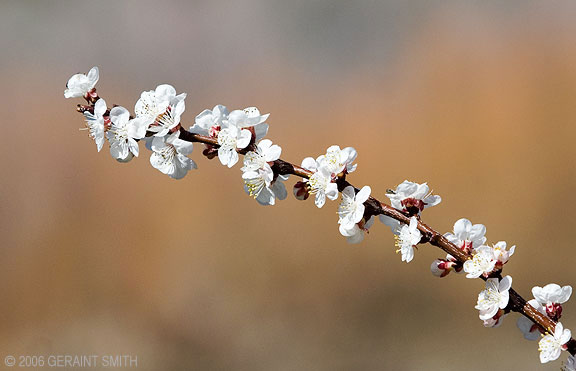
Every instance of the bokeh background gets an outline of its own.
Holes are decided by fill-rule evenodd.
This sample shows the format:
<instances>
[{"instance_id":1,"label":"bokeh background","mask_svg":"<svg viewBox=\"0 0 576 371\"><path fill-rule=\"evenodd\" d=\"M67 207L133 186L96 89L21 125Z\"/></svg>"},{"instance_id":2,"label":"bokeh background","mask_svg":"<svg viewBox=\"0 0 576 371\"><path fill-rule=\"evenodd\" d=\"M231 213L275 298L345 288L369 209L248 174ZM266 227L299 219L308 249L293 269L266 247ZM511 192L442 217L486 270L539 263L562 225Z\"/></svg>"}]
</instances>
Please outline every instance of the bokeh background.
<instances>
[{"instance_id":1,"label":"bokeh background","mask_svg":"<svg viewBox=\"0 0 576 371\"><path fill-rule=\"evenodd\" d=\"M529 299L531 286L550 283L576 284L574 241L576 194L575 148L576 130L576 3L572 1L264 1L1 1L0 6L0 106L2 127L0 201L0 360L7 355L76 354L137 354L139 370L486 370L554 370L562 364L539 365L537 343L525 341L515 326L516 315L510 315L499 329L483 329L474 306L483 282L454 275L438 280L429 273L429 264L443 253L423 245L410 265L401 262L388 229L377 223L361 246L348 245L338 232L335 201L320 209L291 197L273 207L261 207L243 192L239 166L230 170L202 157L199 145L193 155L200 168L177 182L150 167L147 153L128 164L116 163L104 149L100 154L83 130L83 117L74 111L78 100L62 97L68 77L98 64L102 75L97 89L109 104L123 105L132 110L140 92L168 82L188 95L184 122L191 124L196 114L219 103L235 109L254 105L271 114L269 137L284 148L282 158L298 163L306 156L317 156L333 143L358 149L358 171L349 179L358 186L369 184L378 198L405 179L427 183L444 198L441 205L425 211L424 220L444 233L462 216L488 227L488 239L517 245L517 252L505 270L514 277L514 287ZM564 325L576 330L576 304L565 304Z\"/></svg>"}]
</instances>

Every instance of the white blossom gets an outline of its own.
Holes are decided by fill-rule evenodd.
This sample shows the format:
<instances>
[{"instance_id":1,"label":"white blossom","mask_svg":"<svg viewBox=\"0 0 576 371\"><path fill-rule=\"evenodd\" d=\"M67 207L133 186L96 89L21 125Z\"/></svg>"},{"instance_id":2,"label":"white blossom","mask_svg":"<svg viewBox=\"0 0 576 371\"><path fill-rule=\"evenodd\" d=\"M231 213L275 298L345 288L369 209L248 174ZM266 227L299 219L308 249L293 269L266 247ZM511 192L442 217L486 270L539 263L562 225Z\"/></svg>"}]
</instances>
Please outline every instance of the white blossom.
<instances>
[{"instance_id":1,"label":"white blossom","mask_svg":"<svg viewBox=\"0 0 576 371\"><path fill-rule=\"evenodd\" d=\"M105 120L103 116L107 109L106 103L103 99L99 99L94 106L94 113L87 111L83 112L86 119L86 126L89 131L89 136L96 142L98 153L102 148L105 140Z\"/></svg>"},{"instance_id":2,"label":"white blossom","mask_svg":"<svg viewBox=\"0 0 576 371\"><path fill-rule=\"evenodd\" d=\"M269 118L269 114L261 115L259 110L255 107L249 107L242 110L235 110L230 113L227 118L222 121L222 128L226 128L234 126L240 129L250 128L254 131L255 141L258 141L266 135L268 130L268 125L264 122Z\"/></svg>"},{"instance_id":3,"label":"white blossom","mask_svg":"<svg viewBox=\"0 0 576 371\"><path fill-rule=\"evenodd\" d=\"M235 126L230 126L218 132L218 143L220 146L218 149L218 156L221 163L230 168L238 162L239 155L238 157L237 149L242 149L248 146L253 135L248 130L239 128Z\"/></svg>"},{"instance_id":4,"label":"white blossom","mask_svg":"<svg viewBox=\"0 0 576 371\"><path fill-rule=\"evenodd\" d=\"M532 288L532 293L536 301L541 305L546 306L552 304L562 304L568 301L571 295L572 291L572 287L568 285L563 287L556 284L552 283L542 287L537 286Z\"/></svg>"},{"instance_id":5,"label":"white blossom","mask_svg":"<svg viewBox=\"0 0 576 371\"><path fill-rule=\"evenodd\" d=\"M247 153L244 159L244 167L242 167L243 177L245 184L245 191L256 199L261 205L274 205L276 199L284 200L288 194L282 181L289 179L287 175L279 175L274 178L274 173L268 162L272 162L280 158L281 152L280 146L272 144L271 140L261 140L257 146L256 151L251 151Z\"/></svg>"},{"instance_id":6,"label":"white blossom","mask_svg":"<svg viewBox=\"0 0 576 371\"><path fill-rule=\"evenodd\" d=\"M553 334L548 334L541 339L539 343L540 359L541 363L546 363L558 359L560 355L562 350L566 350L565 344L570 340L571 336L571 331L568 329L564 329L564 328L561 322L558 322L555 327Z\"/></svg>"},{"instance_id":7,"label":"white blossom","mask_svg":"<svg viewBox=\"0 0 576 371\"><path fill-rule=\"evenodd\" d=\"M357 156L357 153L355 149L351 147L347 147L341 150L339 146L333 145L327 149L326 154L318 157L315 161L325 168L331 173L335 175L342 173L344 170L347 173L351 173L356 170L357 164L352 164L355 160Z\"/></svg>"},{"instance_id":8,"label":"white blossom","mask_svg":"<svg viewBox=\"0 0 576 371\"><path fill-rule=\"evenodd\" d=\"M307 183L308 189L311 194L315 194L315 203L318 208L322 208L325 203L326 198L333 200L337 199L338 195L338 189L336 183L332 183L332 175L328 169L319 165L315 159L308 157L302 161L302 167L315 173L310 178L303 181Z\"/></svg>"},{"instance_id":9,"label":"white blossom","mask_svg":"<svg viewBox=\"0 0 576 371\"><path fill-rule=\"evenodd\" d=\"M483 326L489 328L495 328L500 327L503 322L503 320L509 313L504 314L502 310L501 310L497 312L497 313L494 317L484 320L483 321Z\"/></svg>"},{"instance_id":10,"label":"white blossom","mask_svg":"<svg viewBox=\"0 0 576 371\"><path fill-rule=\"evenodd\" d=\"M349 227L342 224L340 224L339 229L340 233L347 238L347 242L351 244L356 244L362 242L364 238L365 232L368 232L369 228L373 225L374 219L372 215L367 222L363 219L358 223L356 223Z\"/></svg>"},{"instance_id":11,"label":"white blossom","mask_svg":"<svg viewBox=\"0 0 576 371\"><path fill-rule=\"evenodd\" d=\"M491 247L483 245L475 249L475 253L472 259L465 261L463 267L464 271L467 273L466 278L477 278L482 275L487 276L494 270L497 261L494 257L494 253Z\"/></svg>"},{"instance_id":12,"label":"white blossom","mask_svg":"<svg viewBox=\"0 0 576 371\"><path fill-rule=\"evenodd\" d=\"M272 170L269 163L279 159L281 155L282 150L280 146L272 144L272 140L266 139L259 142L256 147L256 151L251 151L246 154L244 160L244 168L242 168L242 171L250 170L263 169L272 174Z\"/></svg>"},{"instance_id":13,"label":"white blossom","mask_svg":"<svg viewBox=\"0 0 576 371\"><path fill-rule=\"evenodd\" d=\"M364 203L369 197L372 189L368 186L365 186L356 194L354 187L348 185L342 192L342 201L340 204L338 209L339 219L338 223L345 226L343 228L350 228L355 224L360 222L363 217L365 209Z\"/></svg>"},{"instance_id":14,"label":"white blossom","mask_svg":"<svg viewBox=\"0 0 576 371\"><path fill-rule=\"evenodd\" d=\"M226 107L222 105L217 105L211 110L206 109L196 116L195 123L191 128L190 126L190 132L197 134L208 136L217 137L218 133L221 129L223 125L223 122L227 120L229 113Z\"/></svg>"},{"instance_id":15,"label":"white blossom","mask_svg":"<svg viewBox=\"0 0 576 371\"><path fill-rule=\"evenodd\" d=\"M461 249L468 252L482 245L486 242L486 227L481 224L477 224L473 225L468 219L462 218L455 222L453 229L453 233L445 233L444 236L451 242Z\"/></svg>"},{"instance_id":16,"label":"white blossom","mask_svg":"<svg viewBox=\"0 0 576 371\"><path fill-rule=\"evenodd\" d=\"M510 249L506 250L508 244L504 241L499 241L492 247L492 251L494 256L494 258L497 262L497 267L500 268L508 262L509 258L513 255L515 250L515 246L510 247Z\"/></svg>"},{"instance_id":17,"label":"white blossom","mask_svg":"<svg viewBox=\"0 0 576 371\"><path fill-rule=\"evenodd\" d=\"M245 183L245 192L254 197L257 202L262 205L274 205L276 199L283 200L287 197L287 192L284 183L289 177L288 175L278 175L271 180L265 177L264 174L257 172L247 172L243 174L243 179Z\"/></svg>"},{"instance_id":18,"label":"white blossom","mask_svg":"<svg viewBox=\"0 0 576 371\"><path fill-rule=\"evenodd\" d=\"M75 74L68 80L64 94L65 98L70 98L83 97L87 95L95 86L99 79L99 71L98 67L94 66L87 74Z\"/></svg>"},{"instance_id":19,"label":"white blossom","mask_svg":"<svg viewBox=\"0 0 576 371\"><path fill-rule=\"evenodd\" d=\"M431 195L427 183L419 184L405 180L404 182L397 186L396 190L392 191L386 195L390 200L393 207L400 210L406 210L410 207L416 207L420 211L426 208L439 204L441 201L441 197L437 195Z\"/></svg>"},{"instance_id":20,"label":"white blossom","mask_svg":"<svg viewBox=\"0 0 576 371\"><path fill-rule=\"evenodd\" d=\"M410 225L403 225L400 231L398 236L395 236L396 241L396 245L398 248L397 252L400 252L402 256L402 260L408 263L413 259L414 255L414 248L420 241L422 237L421 233L418 229L418 220L414 216L410 218Z\"/></svg>"},{"instance_id":21,"label":"white blossom","mask_svg":"<svg viewBox=\"0 0 576 371\"><path fill-rule=\"evenodd\" d=\"M150 158L151 165L158 170L174 179L180 179L184 177L189 170L197 168L196 162L187 157L193 151L193 143L179 139L179 133L177 132L165 137L153 137L150 148L153 152Z\"/></svg>"},{"instance_id":22,"label":"white blossom","mask_svg":"<svg viewBox=\"0 0 576 371\"><path fill-rule=\"evenodd\" d=\"M499 309L503 309L508 305L509 299L509 289L511 288L512 280L511 276L506 276L500 281L496 278L490 278L486 280L486 288L479 294L477 304L475 308L479 310L479 316L482 321L487 320L494 317L498 313Z\"/></svg>"},{"instance_id":23,"label":"white blossom","mask_svg":"<svg viewBox=\"0 0 576 371\"><path fill-rule=\"evenodd\" d=\"M130 113L123 107L118 106L111 109L110 114L111 125L109 130L105 133L110 143L110 152L113 157L120 161L129 161L131 154L137 157L139 152L138 144L136 140L145 137L146 127L142 122L129 119Z\"/></svg>"},{"instance_id":24,"label":"white blossom","mask_svg":"<svg viewBox=\"0 0 576 371\"><path fill-rule=\"evenodd\" d=\"M517 321L517 326L523 334L524 338L532 341L540 339L541 335L540 331L540 327L533 322L525 316L520 316ZM541 313L545 315L546 313L545 308L539 304L537 300L533 299L526 302Z\"/></svg>"},{"instance_id":25,"label":"white blossom","mask_svg":"<svg viewBox=\"0 0 576 371\"><path fill-rule=\"evenodd\" d=\"M179 125L181 116L185 109L185 103L186 93L176 95L176 90L171 85L163 84L158 86L154 91L146 91L142 93L140 98L135 105L135 112L137 119L141 120L148 126L148 130L155 133L155 136L165 136L173 129Z\"/></svg>"}]
</instances>

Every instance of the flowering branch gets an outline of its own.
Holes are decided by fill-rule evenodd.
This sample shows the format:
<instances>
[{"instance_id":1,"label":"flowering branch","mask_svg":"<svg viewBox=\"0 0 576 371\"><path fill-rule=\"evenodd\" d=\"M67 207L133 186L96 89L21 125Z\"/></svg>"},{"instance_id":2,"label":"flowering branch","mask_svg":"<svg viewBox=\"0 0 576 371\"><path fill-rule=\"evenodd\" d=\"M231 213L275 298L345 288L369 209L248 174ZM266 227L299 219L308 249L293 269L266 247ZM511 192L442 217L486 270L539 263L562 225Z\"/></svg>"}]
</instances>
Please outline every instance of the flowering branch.
<instances>
[{"instance_id":1,"label":"flowering branch","mask_svg":"<svg viewBox=\"0 0 576 371\"><path fill-rule=\"evenodd\" d=\"M77 110L86 117L86 124L100 152L106 137L110 143L110 152L119 162L126 162L139 155L138 141L146 141L146 147L153 151L150 161L155 168L175 179L180 179L197 166L188 156L192 151L192 142L206 145L203 154L210 159L217 157L224 166L231 167L237 163L240 155L244 155L242 171L246 191L262 205L274 205L276 199L285 199L286 191L283 183L291 174L303 179L294 185L294 196L302 201L314 194L316 206L322 207L327 199L335 200L340 192L343 200L338 208L340 232L351 243L361 242L376 216L392 229L403 261L409 262L413 259L415 245L428 243L441 249L448 254L446 259L439 259L432 263L431 269L434 276L443 277L452 271L467 273L466 278L480 278L486 281L486 289L479 294L477 308L485 327L497 327L508 313L515 312L524 315L517 322L525 338L534 340L542 336L539 345L541 363L557 359L563 349L571 354L563 369L575 371L576 341L559 321L562 313L562 304L568 300L572 292L571 286L548 285L532 289L535 299L527 301L512 288L512 276L502 276L503 266L514 253L515 246L506 249L506 242L501 241L492 246L486 245L486 228L480 224L473 225L466 219L459 219L454 226L454 233L441 234L423 222L420 217L422 211L441 202L440 196L430 195L428 185L405 181L394 190L388 190L386 194L393 206L388 205L371 196L370 186L359 189L348 182L347 176L355 170L356 151L352 148L330 147L326 154L314 159L310 157L303 160L301 166L280 159L281 148L264 137L268 132L267 115L262 115L255 107L229 112L223 105L200 113L190 130L185 130L179 122L184 109L185 94L178 95L171 85L160 85L153 91L144 92L136 104L134 117L123 107L108 108L104 100L99 97L94 87L100 76L95 66L87 75L77 74L68 81L65 97L83 97L89 105L78 105Z\"/></svg>"}]
</instances>

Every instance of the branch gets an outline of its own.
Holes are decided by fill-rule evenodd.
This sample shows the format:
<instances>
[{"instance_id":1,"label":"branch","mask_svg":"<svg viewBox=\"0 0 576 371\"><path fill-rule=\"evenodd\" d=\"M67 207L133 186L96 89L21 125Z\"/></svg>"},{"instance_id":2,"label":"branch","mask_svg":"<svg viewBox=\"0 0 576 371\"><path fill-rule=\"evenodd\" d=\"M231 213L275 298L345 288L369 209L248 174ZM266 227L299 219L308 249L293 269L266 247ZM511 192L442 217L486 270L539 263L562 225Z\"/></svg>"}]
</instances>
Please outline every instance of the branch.
<instances>
[{"instance_id":1,"label":"branch","mask_svg":"<svg viewBox=\"0 0 576 371\"><path fill-rule=\"evenodd\" d=\"M528 318L533 322L538 325L545 331L552 332L556 326L556 322L544 315L528 304L526 300L514 290L510 288L510 301L506 310L520 313ZM448 240L440 233L420 220L418 222L418 229L424 236L423 240L441 249L454 257L461 263L463 263L472 257L466 253ZM404 224L409 224L410 216L408 212L403 212L385 204L371 196L365 203L366 209L365 215L368 217L382 214L392 218ZM294 175L308 179L314 173L301 167L281 159L277 159L272 166L275 174L282 175ZM180 139L191 142L203 143L218 148L219 146L216 138L191 133L180 126ZM345 187L353 185L343 178L339 178L337 182L340 193ZM576 355L576 341L573 337L568 344L568 350L570 354ZM500 271L490 277L502 278ZM238 153L245 154L247 149L238 150ZM359 189L354 187L357 193Z\"/></svg>"},{"instance_id":2,"label":"branch","mask_svg":"<svg viewBox=\"0 0 576 371\"><path fill-rule=\"evenodd\" d=\"M441 249L452 256L460 265L473 258L471 253L458 247L444 236L422 221L417 213L397 209L385 204L373 197L369 197L364 203L365 208L364 219L368 221L370 217L381 215L387 216L405 225L409 224L412 216L417 218L417 229L421 232L422 237L419 243L428 243ZM544 332L553 333L557 322L546 316L533 307L520 295L510 287L508 304L504 310L506 313L515 312L522 314L540 327ZM213 158L218 154L214 151L219 148L218 137L194 134L177 125L170 133L179 132L178 138L184 141L206 144L208 152L204 154L209 158ZM302 178L309 179L315 173L302 167L281 159L269 163L275 177L279 175L294 175ZM100 99L94 89L84 97L90 105L78 105L77 111L81 113L89 112L94 114L94 104ZM346 188L353 185L346 180L346 172L342 172L335 180L340 193ZM238 153L244 155L256 149L254 130L250 144L245 148L237 150ZM572 356L576 355L576 340L572 337L566 345L568 351ZM482 279L495 278L502 279L501 269L497 269L487 277L480 276ZM148 132L146 136L152 136L153 132ZM356 194L360 190L354 187ZM111 111L107 110L106 115Z\"/></svg>"}]
</instances>

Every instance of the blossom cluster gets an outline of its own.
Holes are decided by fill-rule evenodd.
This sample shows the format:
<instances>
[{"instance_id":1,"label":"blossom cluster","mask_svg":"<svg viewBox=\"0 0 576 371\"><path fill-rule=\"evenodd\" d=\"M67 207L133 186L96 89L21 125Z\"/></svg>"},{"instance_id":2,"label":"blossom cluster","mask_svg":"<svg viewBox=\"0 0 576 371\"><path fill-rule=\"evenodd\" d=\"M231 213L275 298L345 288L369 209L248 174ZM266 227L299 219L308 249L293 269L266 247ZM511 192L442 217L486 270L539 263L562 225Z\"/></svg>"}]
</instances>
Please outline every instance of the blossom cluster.
<instances>
[{"instance_id":1,"label":"blossom cluster","mask_svg":"<svg viewBox=\"0 0 576 371\"><path fill-rule=\"evenodd\" d=\"M185 110L186 93L177 94L175 88L167 84L158 85L155 90L142 92L134 107L134 117L125 107L115 106L109 109L105 101L97 95L95 86L99 79L99 70L95 66L86 74L76 74L69 79L64 94L66 98L83 98L90 104L79 109L85 115L85 125L99 152L108 140L110 155L119 162L129 162L140 154L140 141L151 151L150 165L174 179L181 179L198 166L189 156L193 150L193 140L204 143L203 155L210 159L217 157L222 165L232 168L240 161L240 154L244 155L241 168L244 191L262 205L275 205L276 201L287 198L286 182L292 173L304 177L293 186L293 195L301 201L313 195L315 206L322 208L327 200L335 201L341 193L341 200L337 210L339 232L350 243L361 243L377 217L392 230L402 262L410 263L414 258L418 243L432 242L432 235L420 221L423 210L441 203L442 198L432 193L427 183L417 183L406 180L386 193L391 205L402 217L392 217L383 213L379 208L383 204L371 197L372 189L367 185L358 189L348 183L345 178L357 169L357 151L351 147L330 146L325 153L315 158L307 156L301 163L300 172L280 170L282 148L267 138L269 114L263 114L255 107L229 111L224 105L216 105L212 110L206 109L196 116L194 123L187 132L181 125L181 117ZM443 235L433 232L453 247L447 250L458 256L448 255L433 262L429 268L436 277L445 277L451 272L465 272L467 278L481 278L485 280L485 289L479 293L476 308L485 327L497 327L511 310L510 305L511 276L502 276L503 267L515 252L515 246L508 247L505 241L487 244L486 227L462 217L454 224L453 231ZM571 332L558 322L562 314L562 305L571 297L572 287L550 284L543 287L534 287L532 291L534 298L527 303L555 323L555 328L544 328L525 317L519 317L517 324L527 340L539 340L540 361L544 363L557 359L571 338ZM575 371L576 360L571 356L564 365L564 370Z\"/></svg>"},{"instance_id":2,"label":"blossom cluster","mask_svg":"<svg viewBox=\"0 0 576 371\"><path fill-rule=\"evenodd\" d=\"M99 78L99 69L94 66L87 75L79 74L72 76L68 82L65 97L83 97L89 102L94 102L93 106L84 111L89 136L95 141L99 152L107 139L111 156L119 162L128 162L140 155L139 142L144 140L147 148L151 150L150 162L153 167L175 179L183 178L189 170L196 168L196 163L187 157L192 151L193 147L192 143L181 140L178 133L181 116L185 109L185 93L177 95L175 89L170 85L164 84L159 86L154 90L143 92L134 107L135 117L132 117L126 108L119 106L108 109L105 100L97 96L95 85Z\"/></svg>"},{"instance_id":3,"label":"blossom cluster","mask_svg":"<svg viewBox=\"0 0 576 371\"><path fill-rule=\"evenodd\" d=\"M498 327L503 319L508 313L509 296L512 280L512 276L506 276L502 279L498 278L503 267L515 252L515 245L508 248L506 242L500 241L490 246L486 244L486 227L481 224L473 224L467 219L463 218L454 223L453 232L445 233L444 237L471 257L462 264L451 255L447 255L445 259L436 259L431 266L431 271L435 276L444 277L453 270L458 273L464 270L467 278L477 278L482 277L486 279L486 288L479 294L476 307L479 311L479 316L485 327ZM570 331L563 328L559 321L553 333L549 333L526 317L519 317L517 324L527 340L535 340L543 336L540 342L540 359L542 363L557 359L560 355L560 350L566 350L566 344L571 338ZM528 301L529 305L556 322L560 319L562 311L562 304L568 300L572 292L572 286L561 287L556 284L550 284L543 287L533 287L532 292L535 299Z\"/></svg>"}]
</instances>

